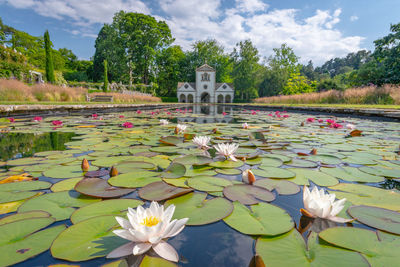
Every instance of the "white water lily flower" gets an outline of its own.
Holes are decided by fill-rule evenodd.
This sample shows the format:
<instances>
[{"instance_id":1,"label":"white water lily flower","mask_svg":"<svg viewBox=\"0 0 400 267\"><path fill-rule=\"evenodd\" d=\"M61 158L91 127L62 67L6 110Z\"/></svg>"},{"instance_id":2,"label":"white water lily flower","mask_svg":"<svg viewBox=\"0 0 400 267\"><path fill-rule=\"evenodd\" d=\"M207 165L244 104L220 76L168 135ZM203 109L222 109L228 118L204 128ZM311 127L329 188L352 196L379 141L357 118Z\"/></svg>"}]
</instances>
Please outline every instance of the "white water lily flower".
<instances>
[{"instance_id":1,"label":"white water lily flower","mask_svg":"<svg viewBox=\"0 0 400 267\"><path fill-rule=\"evenodd\" d=\"M303 201L305 209L301 209L302 214L306 216L314 218L318 217L323 219L327 219L335 222L342 223L348 222L353 220L339 217L335 216L343 209L346 198L339 200L335 201L335 194L325 193L324 189L319 190L315 186L311 192L308 187L304 186L303 195Z\"/></svg>"},{"instance_id":2,"label":"white water lily flower","mask_svg":"<svg viewBox=\"0 0 400 267\"><path fill-rule=\"evenodd\" d=\"M208 145L208 142L209 144L211 138L207 136L197 136L192 139L192 141L193 143L198 146L199 149L203 149L206 150L210 148Z\"/></svg>"},{"instance_id":3,"label":"white water lily flower","mask_svg":"<svg viewBox=\"0 0 400 267\"><path fill-rule=\"evenodd\" d=\"M246 169L248 170L244 170L242 174L242 178L243 182L247 183L248 184L252 184L256 181L255 177L253 173L250 169Z\"/></svg>"},{"instance_id":4,"label":"white water lily flower","mask_svg":"<svg viewBox=\"0 0 400 267\"><path fill-rule=\"evenodd\" d=\"M175 129L175 133L177 134L182 133L184 133L187 127L186 125L181 124L177 124Z\"/></svg>"},{"instance_id":5,"label":"white water lily flower","mask_svg":"<svg viewBox=\"0 0 400 267\"><path fill-rule=\"evenodd\" d=\"M139 255L147 252L151 247L160 256L168 260L176 262L179 260L176 250L163 239L166 239L175 236L181 232L184 228L188 218L181 219L179 220L175 219L171 221L176 206L170 205L164 212L164 206L153 201L149 208L144 209L141 205L136 210L129 208L127 214L128 220L117 216L116 219L123 229L114 230L113 233L121 237L130 241L132 241L114 250L106 256L109 258L118 258L132 254L135 255Z\"/></svg>"},{"instance_id":6,"label":"white water lily flower","mask_svg":"<svg viewBox=\"0 0 400 267\"><path fill-rule=\"evenodd\" d=\"M214 147L218 153L219 155L223 156L227 159L230 159L234 161L238 161L237 160L234 155L239 146L239 144L230 143L232 144L226 143L221 143L223 144L218 144L215 146Z\"/></svg>"},{"instance_id":7,"label":"white water lily flower","mask_svg":"<svg viewBox=\"0 0 400 267\"><path fill-rule=\"evenodd\" d=\"M355 125L351 124L346 124L346 128L350 130L354 130L355 129Z\"/></svg>"},{"instance_id":8,"label":"white water lily flower","mask_svg":"<svg viewBox=\"0 0 400 267\"><path fill-rule=\"evenodd\" d=\"M160 124L163 125L168 125L169 123L169 121L165 119L160 119Z\"/></svg>"},{"instance_id":9,"label":"white water lily flower","mask_svg":"<svg viewBox=\"0 0 400 267\"><path fill-rule=\"evenodd\" d=\"M242 124L242 128L245 129L249 129L249 126L246 122Z\"/></svg>"}]
</instances>

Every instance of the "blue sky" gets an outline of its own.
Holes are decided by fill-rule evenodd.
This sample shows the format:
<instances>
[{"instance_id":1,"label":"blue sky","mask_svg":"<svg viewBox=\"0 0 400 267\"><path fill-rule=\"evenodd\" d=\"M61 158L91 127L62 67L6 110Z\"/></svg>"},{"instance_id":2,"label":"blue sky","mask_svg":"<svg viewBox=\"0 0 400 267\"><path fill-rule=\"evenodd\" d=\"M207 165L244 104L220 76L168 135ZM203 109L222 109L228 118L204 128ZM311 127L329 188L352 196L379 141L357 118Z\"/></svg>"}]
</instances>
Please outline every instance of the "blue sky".
<instances>
[{"instance_id":1,"label":"blue sky","mask_svg":"<svg viewBox=\"0 0 400 267\"><path fill-rule=\"evenodd\" d=\"M272 49L285 42L292 47L303 63L311 59L317 66L333 57L344 56L348 53L364 49L373 50L373 41L389 33L390 23L400 23L400 0L321 0L317 1L303 0L166 0L0 0L0 16L5 24L37 36L42 35L47 28L56 48L67 47L83 59L89 59L95 52L94 44L97 34L104 23L110 23L115 12L121 10L145 13L167 22L177 43L187 50L193 41L215 38L230 52L238 41L250 38L258 49L262 57L272 55Z\"/></svg>"}]
</instances>

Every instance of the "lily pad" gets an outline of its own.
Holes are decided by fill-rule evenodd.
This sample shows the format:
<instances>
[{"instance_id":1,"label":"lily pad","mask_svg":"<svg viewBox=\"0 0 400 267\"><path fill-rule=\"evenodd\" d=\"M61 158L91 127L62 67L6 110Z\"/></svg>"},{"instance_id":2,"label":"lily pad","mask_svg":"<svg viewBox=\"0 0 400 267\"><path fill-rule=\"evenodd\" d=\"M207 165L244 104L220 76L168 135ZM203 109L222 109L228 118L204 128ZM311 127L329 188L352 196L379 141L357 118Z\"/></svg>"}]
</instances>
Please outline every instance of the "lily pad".
<instances>
[{"instance_id":1,"label":"lily pad","mask_svg":"<svg viewBox=\"0 0 400 267\"><path fill-rule=\"evenodd\" d=\"M74 189L82 194L93 197L104 198L110 198L119 197L130 193L136 190L135 189L131 189L114 187L108 184L106 180L99 178L84 178L79 182L75 185Z\"/></svg>"},{"instance_id":2,"label":"lily pad","mask_svg":"<svg viewBox=\"0 0 400 267\"><path fill-rule=\"evenodd\" d=\"M266 189L261 187L251 185L243 184L237 184L235 185L228 186L224 188L223 192L226 197L232 201L238 201L245 205L251 205L256 204L260 202L260 200L269 202L275 200L275 195Z\"/></svg>"},{"instance_id":3,"label":"lily pad","mask_svg":"<svg viewBox=\"0 0 400 267\"><path fill-rule=\"evenodd\" d=\"M359 206L354 206L350 207L347 211L350 215L358 221L369 226L392 233L400 235L400 213L394 211L381 208L361 205Z\"/></svg>"},{"instance_id":4,"label":"lily pad","mask_svg":"<svg viewBox=\"0 0 400 267\"><path fill-rule=\"evenodd\" d=\"M206 191L213 192L222 191L226 186L231 185L232 185L232 182L226 179L216 177L202 176L196 176L196 177L188 179L187 184L194 189L201 191Z\"/></svg>"},{"instance_id":5,"label":"lily pad","mask_svg":"<svg viewBox=\"0 0 400 267\"><path fill-rule=\"evenodd\" d=\"M260 179L255 181L253 185L257 186L262 187L270 191L274 190L275 189L279 195L289 195L296 194L300 191L300 187L296 184L292 182L285 180L267 179Z\"/></svg>"},{"instance_id":6,"label":"lily pad","mask_svg":"<svg viewBox=\"0 0 400 267\"><path fill-rule=\"evenodd\" d=\"M324 164L332 165L336 165L341 163L342 162L341 159L332 155L329 155L319 154L317 155L312 155L307 157L308 160L320 162Z\"/></svg>"},{"instance_id":7,"label":"lily pad","mask_svg":"<svg viewBox=\"0 0 400 267\"><path fill-rule=\"evenodd\" d=\"M0 184L0 203L12 202L20 200L30 198L36 195L39 192L31 191L27 191L30 190L48 189L52 184L47 182L41 181L24 181L22 182L8 183L4 184Z\"/></svg>"},{"instance_id":8,"label":"lily pad","mask_svg":"<svg viewBox=\"0 0 400 267\"><path fill-rule=\"evenodd\" d=\"M270 167L280 167L283 163L283 161L277 158L272 158L264 157L266 158L262 158L262 161L261 166Z\"/></svg>"},{"instance_id":9,"label":"lily pad","mask_svg":"<svg viewBox=\"0 0 400 267\"><path fill-rule=\"evenodd\" d=\"M379 176L383 176L389 178L399 178L400 180L400 170L396 169L393 169L380 166L375 166L373 167L359 167L360 171L373 175Z\"/></svg>"},{"instance_id":10,"label":"lily pad","mask_svg":"<svg viewBox=\"0 0 400 267\"><path fill-rule=\"evenodd\" d=\"M79 178L74 178L66 179L56 183L51 186L51 191L56 192L64 191L68 191L74 189L75 185L84 178Z\"/></svg>"},{"instance_id":11,"label":"lily pad","mask_svg":"<svg viewBox=\"0 0 400 267\"><path fill-rule=\"evenodd\" d=\"M32 218L8 223L0 226L0 248L1 266L9 266L24 261L41 253L47 250L58 234L66 228L63 224L40 231L39 230L49 225L55 221L53 218L48 217L46 218Z\"/></svg>"},{"instance_id":12,"label":"lily pad","mask_svg":"<svg viewBox=\"0 0 400 267\"><path fill-rule=\"evenodd\" d=\"M258 169L253 169L253 173L258 176L266 178L286 179L295 177L296 174L289 170L275 167L264 167L262 170Z\"/></svg>"},{"instance_id":13,"label":"lily pad","mask_svg":"<svg viewBox=\"0 0 400 267\"><path fill-rule=\"evenodd\" d=\"M141 198L147 200L156 201L160 201L169 199L177 197L188 193L193 191L193 189L185 188L178 187L172 186L162 181L158 181L147 185L139 189L138 193Z\"/></svg>"},{"instance_id":14,"label":"lily pad","mask_svg":"<svg viewBox=\"0 0 400 267\"><path fill-rule=\"evenodd\" d=\"M139 266L140 267L176 267L177 265L169 261L159 257L153 257L146 255L145 255L142 261Z\"/></svg>"},{"instance_id":15,"label":"lily pad","mask_svg":"<svg viewBox=\"0 0 400 267\"><path fill-rule=\"evenodd\" d=\"M7 216L0 219L0 226L4 224L5 224L18 221L20 220L24 220L32 218L43 218L50 217L50 214L46 213L48 212L40 211L32 211L30 212L18 213Z\"/></svg>"},{"instance_id":16,"label":"lily pad","mask_svg":"<svg viewBox=\"0 0 400 267\"><path fill-rule=\"evenodd\" d=\"M400 246L400 237L395 235L388 234L380 231L376 232L364 229L351 227L334 227L325 230L319 233L319 237L333 245L345 248L362 253L365 258L367 259L371 266L395 266L400 260L400 255L397 248Z\"/></svg>"},{"instance_id":17,"label":"lily pad","mask_svg":"<svg viewBox=\"0 0 400 267\"><path fill-rule=\"evenodd\" d=\"M174 204L176 207L173 219L189 218L187 225L200 225L209 224L220 220L228 216L233 210L233 206L231 202L223 198L218 197L211 199L206 199L207 193L199 193L191 193L172 199L166 201L165 204L167 206Z\"/></svg>"},{"instance_id":18,"label":"lily pad","mask_svg":"<svg viewBox=\"0 0 400 267\"><path fill-rule=\"evenodd\" d=\"M183 140L180 138L176 136L168 136L160 138L160 142L168 145L174 145L174 146L180 143L183 143Z\"/></svg>"},{"instance_id":19,"label":"lily pad","mask_svg":"<svg viewBox=\"0 0 400 267\"><path fill-rule=\"evenodd\" d=\"M350 266L369 266L363 257L358 253L339 248L318 243L317 238L317 234L313 231L308 238L308 244L306 244L304 239L298 231L295 229L287 233L277 236L270 237L264 236L257 239L256 248L256 253L261 256L266 266L278 267L283 266L328 267L335 267L342 263L343 265Z\"/></svg>"},{"instance_id":20,"label":"lily pad","mask_svg":"<svg viewBox=\"0 0 400 267\"><path fill-rule=\"evenodd\" d=\"M144 205L142 201L134 199L113 199L94 203L83 207L74 211L70 218L72 223L75 224L84 220L95 217L100 216L108 215L121 216L121 213L125 211L129 208L135 208L140 205Z\"/></svg>"},{"instance_id":21,"label":"lily pad","mask_svg":"<svg viewBox=\"0 0 400 267\"><path fill-rule=\"evenodd\" d=\"M131 172L123 174L118 175L110 178L108 181L109 184L113 186L132 188L142 187L146 185L154 182L161 181L161 178L157 177L154 177L159 175L159 173L150 171L139 171L137 172Z\"/></svg>"},{"instance_id":22,"label":"lily pad","mask_svg":"<svg viewBox=\"0 0 400 267\"><path fill-rule=\"evenodd\" d=\"M179 163L185 165L192 165L196 166L205 165L210 163L214 161L209 157L200 155L184 155L186 156L176 158L174 161L174 162Z\"/></svg>"},{"instance_id":23,"label":"lily pad","mask_svg":"<svg viewBox=\"0 0 400 267\"><path fill-rule=\"evenodd\" d=\"M287 165L295 167L312 168L314 168L318 166L319 165L315 162L307 160L299 159L292 159L292 161L288 163L287 164Z\"/></svg>"},{"instance_id":24,"label":"lily pad","mask_svg":"<svg viewBox=\"0 0 400 267\"><path fill-rule=\"evenodd\" d=\"M364 205L378 207L392 210L400 212L400 193L396 190L387 190L375 187L357 184L348 184L341 183L334 186L328 188L335 190L339 190L334 192L338 198L345 198L349 201L355 205Z\"/></svg>"},{"instance_id":25,"label":"lily pad","mask_svg":"<svg viewBox=\"0 0 400 267\"><path fill-rule=\"evenodd\" d=\"M338 184L339 182L336 178L332 176L317 170L312 170L306 169L297 168L293 169L289 169L296 174L296 177L292 179L289 180L299 185L309 185L309 180L310 180L314 183L320 186L332 186Z\"/></svg>"},{"instance_id":26,"label":"lily pad","mask_svg":"<svg viewBox=\"0 0 400 267\"><path fill-rule=\"evenodd\" d=\"M71 226L58 235L51 247L51 255L55 258L76 262L89 260L94 258L103 257L116 248L126 243L126 240L116 236L111 232L116 228L118 224L114 216L97 216L80 222Z\"/></svg>"},{"instance_id":27,"label":"lily pad","mask_svg":"<svg viewBox=\"0 0 400 267\"><path fill-rule=\"evenodd\" d=\"M43 175L47 177L60 179L71 178L81 177L85 174L84 173L79 165L75 165L71 166L57 166L53 168L47 170L43 172ZM93 166L90 166L89 171L97 170L97 167Z\"/></svg>"},{"instance_id":28,"label":"lily pad","mask_svg":"<svg viewBox=\"0 0 400 267\"><path fill-rule=\"evenodd\" d=\"M337 168L339 167L335 168L321 168L321 171L337 178L348 181L357 182L372 183L376 183L381 182L385 180L385 178L378 176L373 175L360 171L358 168L348 167Z\"/></svg>"},{"instance_id":29,"label":"lily pad","mask_svg":"<svg viewBox=\"0 0 400 267\"><path fill-rule=\"evenodd\" d=\"M64 191L53 193L49 193L36 197L30 199L25 202L19 207L18 212L24 212L36 210L41 210L49 213L54 218L58 221L68 219L74 210L75 211L74 207L81 207L91 203L100 201L102 200L85 196L75 191L71 190L72 191Z\"/></svg>"},{"instance_id":30,"label":"lily pad","mask_svg":"<svg viewBox=\"0 0 400 267\"><path fill-rule=\"evenodd\" d=\"M244 163L243 161L238 160L236 161L227 160L223 161L218 161L210 163L209 165L213 167L220 168L237 168L241 167Z\"/></svg>"},{"instance_id":31,"label":"lily pad","mask_svg":"<svg viewBox=\"0 0 400 267\"><path fill-rule=\"evenodd\" d=\"M290 215L285 210L273 205L265 203L259 203L248 208L239 202L233 202L234 208L233 212L227 217L224 220L229 226L242 233L249 235L278 235L290 231L294 227L294 223Z\"/></svg>"},{"instance_id":32,"label":"lily pad","mask_svg":"<svg viewBox=\"0 0 400 267\"><path fill-rule=\"evenodd\" d=\"M186 172L186 167L182 164L174 162L162 173L162 177L165 178L179 178L184 176Z\"/></svg>"},{"instance_id":33,"label":"lily pad","mask_svg":"<svg viewBox=\"0 0 400 267\"><path fill-rule=\"evenodd\" d=\"M238 175L242 174L242 171L239 169L215 169L216 172L220 174L227 175Z\"/></svg>"}]
</instances>

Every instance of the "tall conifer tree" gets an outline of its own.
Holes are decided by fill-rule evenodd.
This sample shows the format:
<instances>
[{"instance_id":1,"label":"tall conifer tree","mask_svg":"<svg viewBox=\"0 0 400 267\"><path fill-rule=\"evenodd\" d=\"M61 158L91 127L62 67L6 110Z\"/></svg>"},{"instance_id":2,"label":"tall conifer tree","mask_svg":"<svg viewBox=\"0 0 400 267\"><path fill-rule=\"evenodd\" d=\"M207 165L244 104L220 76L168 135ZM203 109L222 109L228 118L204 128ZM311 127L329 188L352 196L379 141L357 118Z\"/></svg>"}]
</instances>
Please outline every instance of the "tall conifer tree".
<instances>
[{"instance_id":1,"label":"tall conifer tree","mask_svg":"<svg viewBox=\"0 0 400 267\"><path fill-rule=\"evenodd\" d=\"M45 47L46 62L45 66L46 72L46 78L48 82L53 83L55 82L54 68L53 59L51 52L51 44L48 30L47 29L44 35Z\"/></svg>"},{"instance_id":2,"label":"tall conifer tree","mask_svg":"<svg viewBox=\"0 0 400 267\"><path fill-rule=\"evenodd\" d=\"M108 79L107 60L104 60L104 84L103 91L106 92L108 91Z\"/></svg>"}]
</instances>

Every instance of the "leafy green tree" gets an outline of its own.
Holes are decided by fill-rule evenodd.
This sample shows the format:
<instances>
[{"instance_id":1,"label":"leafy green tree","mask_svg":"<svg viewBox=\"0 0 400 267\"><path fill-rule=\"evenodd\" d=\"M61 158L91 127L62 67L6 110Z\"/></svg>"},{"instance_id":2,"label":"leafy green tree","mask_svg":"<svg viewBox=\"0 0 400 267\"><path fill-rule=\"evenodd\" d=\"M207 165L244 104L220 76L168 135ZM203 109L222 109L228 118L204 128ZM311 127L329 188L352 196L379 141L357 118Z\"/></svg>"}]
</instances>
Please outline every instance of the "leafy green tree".
<instances>
[{"instance_id":1,"label":"leafy green tree","mask_svg":"<svg viewBox=\"0 0 400 267\"><path fill-rule=\"evenodd\" d=\"M109 87L108 80L108 73L107 60L104 60L103 64L104 66L104 80L103 91L106 92L108 91L108 85Z\"/></svg>"},{"instance_id":2,"label":"leafy green tree","mask_svg":"<svg viewBox=\"0 0 400 267\"><path fill-rule=\"evenodd\" d=\"M46 77L48 82L53 83L55 82L55 79L53 61L51 47L52 43L51 45L49 34L47 30L46 31L44 35L45 46L46 58Z\"/></svg>"},{"instance_id":3,"label":"leafy green tree","mask_svg":"<svg viewBox=\"0 0 400 267\"><path fill-rule=\"evenodd\" d=\"M249 39L238 43L234 49L231 55L233 62L233 69L232 73L235 90L235 92L240 101L249 101L253 97L257 97L258 95L254 88L256 88L256 81L254 77L260 68L258 63L259 59L258 51L256 47L252 43Z\"/></svg>"},{"instance_id":4,"label":"leafy green tree","mask_svg":"<svg viewBox=\"0 0 400 267\"><path fill-rule=\"evenodd\" d=\"M316 89L316 82L314 81L310 82L306 77L302 75L298 72L292 72L294 73L290 73L289 78L282 90L282 94L286 95L297 94L314 92Z\"/></svg>"}]
</instances>

